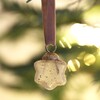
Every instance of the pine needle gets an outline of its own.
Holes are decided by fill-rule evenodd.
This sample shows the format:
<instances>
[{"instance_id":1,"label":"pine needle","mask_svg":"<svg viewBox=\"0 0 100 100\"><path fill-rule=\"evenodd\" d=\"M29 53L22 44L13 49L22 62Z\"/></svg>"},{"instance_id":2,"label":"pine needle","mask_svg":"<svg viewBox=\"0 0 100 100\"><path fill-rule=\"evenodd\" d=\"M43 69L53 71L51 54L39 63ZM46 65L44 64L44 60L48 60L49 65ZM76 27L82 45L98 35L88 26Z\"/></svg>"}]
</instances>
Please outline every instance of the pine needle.
<instances>
[{"instance_id":1,"label":"pine needle","mask_svg":"<svg viewBox=\"0 0 100 100\"><path fill-rule=\"evenodd\" d=\"M28 3L33 0L27 0L26 3Z\"/></svg>"}]
</instances>

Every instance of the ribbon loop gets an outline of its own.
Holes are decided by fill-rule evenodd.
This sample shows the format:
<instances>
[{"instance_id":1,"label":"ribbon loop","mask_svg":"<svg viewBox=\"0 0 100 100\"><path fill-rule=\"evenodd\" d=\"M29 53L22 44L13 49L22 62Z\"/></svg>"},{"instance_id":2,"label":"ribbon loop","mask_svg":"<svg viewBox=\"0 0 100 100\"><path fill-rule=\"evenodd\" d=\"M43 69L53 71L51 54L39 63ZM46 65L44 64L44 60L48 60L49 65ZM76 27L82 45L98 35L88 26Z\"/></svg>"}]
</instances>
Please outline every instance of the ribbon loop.
<instances>
[{"instance_id":1,"label":"ribbon loop","mask_svg":"<svg viewBox=\"0 0 100 100\"><path fill-rule=\"evenodd\" d=\"M42 0L42 7L43 21L44 31L45 43L46 45L50 45L50 44L55 46L56 44L56 36L55 35L56 31L55 33L56 29L56 17L55 4L55 0Z\"/></svg>"},{"instance_id":2,"label":"ribbon loop","mask_svg":"<svg viewBox=\"0 0 100 100\"><path fill-rule=\"evenodd\" d=\"M45 48L47 52L55 52L57 48L57 46L55 45L49 44L48 46L47 44Z\"/></svg>"}]
</instances>

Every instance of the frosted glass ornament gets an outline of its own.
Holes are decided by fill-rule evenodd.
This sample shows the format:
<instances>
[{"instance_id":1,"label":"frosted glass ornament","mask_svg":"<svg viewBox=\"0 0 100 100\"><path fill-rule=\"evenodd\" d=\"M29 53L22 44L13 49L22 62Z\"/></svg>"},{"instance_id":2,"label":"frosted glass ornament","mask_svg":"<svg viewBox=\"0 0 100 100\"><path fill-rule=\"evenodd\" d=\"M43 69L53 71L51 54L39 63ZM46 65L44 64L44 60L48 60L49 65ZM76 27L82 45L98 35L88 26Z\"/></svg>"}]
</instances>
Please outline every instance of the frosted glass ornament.
<instances>
[{"instance_id":1,"label":"frosted glass ornament","mask_svg":"<svg viewBox=\"0 0 100 100\"><path fill-rule=\"evenodd\" d=\"M57 87L57 86L61 86L66 84L66 77L65 73L67 65L66 66L66 62L65 62L59 58L59 56L55 53L47 53L43 56L42 60L37 61L34 63L35 71L36 69L35 77L34 79L36 83L48 90L51 90Z\"/></svg>"}]
</instances>

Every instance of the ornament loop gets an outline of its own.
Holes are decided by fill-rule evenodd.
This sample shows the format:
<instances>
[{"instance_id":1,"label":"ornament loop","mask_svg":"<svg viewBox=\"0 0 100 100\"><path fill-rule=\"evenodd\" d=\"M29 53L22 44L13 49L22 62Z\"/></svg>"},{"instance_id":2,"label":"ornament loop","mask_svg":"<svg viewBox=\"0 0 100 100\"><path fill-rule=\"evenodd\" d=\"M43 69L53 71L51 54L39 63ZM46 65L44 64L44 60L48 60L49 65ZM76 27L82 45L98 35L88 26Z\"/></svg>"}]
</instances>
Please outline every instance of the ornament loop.
<instances>
[{"instance_id":1,"label":"ornament loop","mask_svg":"<svg viewBox=\"0 0 100 100\"><path fill-rule=\"evenodd\" d=\"M42 0L42 10L43 22L44 32L45 44L47 45L51 44L55 45L56 43L56 13L55 4L55 0Z\"/></svg>"},{"instance_id":2,"label":"ornament loop","mask_svg":"<svg viewBox=\"0 0 100 100\"><path fill-rule=\"evenodd\" d=\"M52 44L49 44L45 46L46 51L49 52L55 52L57 48L57 46Z\"/></svg>"}]
</instances>

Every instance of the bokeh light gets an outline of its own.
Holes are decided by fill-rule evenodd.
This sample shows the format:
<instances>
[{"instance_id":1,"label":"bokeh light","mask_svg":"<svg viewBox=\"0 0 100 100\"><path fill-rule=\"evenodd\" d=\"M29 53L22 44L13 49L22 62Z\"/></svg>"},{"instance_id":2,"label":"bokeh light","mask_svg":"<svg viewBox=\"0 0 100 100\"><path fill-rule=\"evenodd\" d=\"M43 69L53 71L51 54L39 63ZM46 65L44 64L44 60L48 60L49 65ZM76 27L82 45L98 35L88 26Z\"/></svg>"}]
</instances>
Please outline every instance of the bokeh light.
<instances>
[{"instance_id":1,"label":"bokeh light","mask_svg":"<svg viewBox=\"0 0 100 100\"><path fill-rule=\"evenodd\" d=\"M99 39L100 35L99 32L100 34L100 28L96 28L89 26L88 26L85 24L74 24L71 28L71 29L70 33L74 36L77 41L78 44L82 46L86 45L91 46L93 46L100 47L100 43Z\"/></svg>"},{"instance_id":2,"label":"bokeh light","mask_svg":"<svg viewBox=\"0 0 100 100\"><path fill-rule=\"evenodd\" d=\"M72 59L74 60L69 60L68 63L68 67L69 71L73 71L71 72L77 71L80 67L80 62L76 59Z\"/></svg>"},{"instance_id":3,"label":"bokeh light","mask_svg":"<svg viewBox=\"0 0 100 100\"><path fill-rule=\"evenodd\" d=\"M87 54L85 55L83 60L84 60L85 65L89 66L95 63L96 59L96 57L92 54Z\"/></svg>"}]
</instances>

